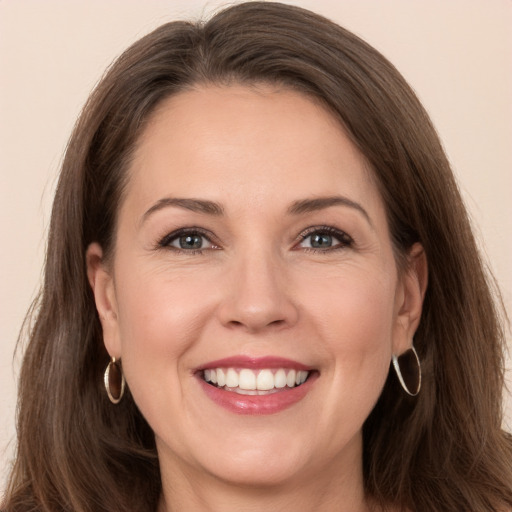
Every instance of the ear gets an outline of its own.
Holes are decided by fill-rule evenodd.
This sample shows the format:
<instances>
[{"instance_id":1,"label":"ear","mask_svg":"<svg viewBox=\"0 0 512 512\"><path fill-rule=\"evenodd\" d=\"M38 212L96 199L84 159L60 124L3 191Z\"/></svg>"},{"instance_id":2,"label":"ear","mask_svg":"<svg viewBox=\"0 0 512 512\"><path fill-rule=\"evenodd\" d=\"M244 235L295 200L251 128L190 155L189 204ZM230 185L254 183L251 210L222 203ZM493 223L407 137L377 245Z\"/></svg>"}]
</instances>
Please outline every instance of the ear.
<instances>
[{"instance_id":1,"label":"ear","mask_svg":"<svg viewBox=\"0 0 512 512\"><path fill-rule=\"evenodd\" d=\"M105 347L110 355L117 358L121 358L121 346L119 332L118 317L118 313L114 281L112 272L108 269L103 257L103 251L101 247L98 243L92 243L88 248L86 252L87 276L95 298L95 302L102 327Z\"/></svg>"},{"instance_id":2,"label":"ear","mask_svg":"<svg viewBox=\"0 0 512 512\"><path fill-rule=\"evenodd\" d=\"M417 243L412 246L407 256L406 268L402 272L397 292L395 307L396 315L395 329L393 339L393 353L398 356L410 348L411 348L414 335L420 322L424 299L428 283L428 265L424 249L421 244Z\"/></svg>"}]
</instances>

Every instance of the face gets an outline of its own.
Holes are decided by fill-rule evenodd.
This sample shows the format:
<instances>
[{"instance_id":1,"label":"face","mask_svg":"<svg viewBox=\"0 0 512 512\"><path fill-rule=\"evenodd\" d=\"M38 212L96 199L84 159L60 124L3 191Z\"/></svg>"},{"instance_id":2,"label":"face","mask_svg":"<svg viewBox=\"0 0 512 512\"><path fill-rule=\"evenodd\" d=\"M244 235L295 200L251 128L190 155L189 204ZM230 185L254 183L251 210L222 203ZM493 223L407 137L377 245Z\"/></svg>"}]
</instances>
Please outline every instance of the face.
<instances>
[{"instance_id":1,"label":"face","mask_svg":"<svg viewBox=\"0 0 512 512\"><path fill-rule=\"evenodd\" d=\"M88 251L89 271L109 353L122 359L125 377L136 403L154 431L163 472L214 476L232 482L270 483L305 480L336 471L360 471L362 426L379 396L388 373L391 355L408 349L421 307L416 277L397 271L384 206L366 162L329 111L299 93L267 87L211 87L182 92L163 103L153 116L139 142L129 173L129 182L119 215L115 252L110 265L101 263L101 249L95 243Z\"/></svg>"}]
</instances>

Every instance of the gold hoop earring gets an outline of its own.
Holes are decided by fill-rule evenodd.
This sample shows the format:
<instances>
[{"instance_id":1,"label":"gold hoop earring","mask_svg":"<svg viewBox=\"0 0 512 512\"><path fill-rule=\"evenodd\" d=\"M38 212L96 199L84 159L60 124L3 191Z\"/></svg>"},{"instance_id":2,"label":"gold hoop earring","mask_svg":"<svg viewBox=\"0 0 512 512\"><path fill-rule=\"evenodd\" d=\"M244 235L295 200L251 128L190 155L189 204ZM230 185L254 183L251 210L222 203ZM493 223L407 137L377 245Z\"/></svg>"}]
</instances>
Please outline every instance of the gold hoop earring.
<instances>
[{"instance_id":1,"label":"gold hoop earring","mask_svg":"<svg viewBox=\"0 0 512 512\"><path fill-rule=\"evenodd\" d=\"M118 404L121 400L124 394L125 388L125 378L120 364L115 357L112 357L104 373L104 384L108 397L113 404Z\"/></svg>"},{"instance_id":2,"label":"gold hoop earring","mask_svg":"<svg viewBox=\"0 0 512 512\"><path fill-rule=\"evenodd\" d=\"M392 356L392 360L395 371L399 381L402 387L407 394L411 396L417 396L421 388L421 380L422 380L420 360L414 347L413 346L408 350L406 351L398 357L394 355Z\"/></svg>"}]
</instances>

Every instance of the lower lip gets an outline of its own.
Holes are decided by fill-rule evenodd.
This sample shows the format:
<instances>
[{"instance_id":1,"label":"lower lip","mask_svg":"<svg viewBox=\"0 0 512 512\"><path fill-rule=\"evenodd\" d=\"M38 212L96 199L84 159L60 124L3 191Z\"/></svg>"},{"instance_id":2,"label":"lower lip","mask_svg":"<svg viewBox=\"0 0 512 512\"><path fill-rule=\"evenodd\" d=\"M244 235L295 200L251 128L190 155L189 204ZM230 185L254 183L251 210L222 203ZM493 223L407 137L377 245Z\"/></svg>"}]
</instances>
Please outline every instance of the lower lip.
<instances>
[{"instance_id":1,"label":"lower lip","mask_svg":"<svg viewBox=\"0 0 512 512\"><path fill-rule=\"evenodd\" d=\"M278 413L294 405L304 398L311 388L318 374L314 373L309 376L308 380L301 385L293 388L286 389L266 395L244 395L222 389L207 383L199 376L199 380L206 395L217 404L231 412L243 415L266 415Z\"/></svg>"}]
</instances>

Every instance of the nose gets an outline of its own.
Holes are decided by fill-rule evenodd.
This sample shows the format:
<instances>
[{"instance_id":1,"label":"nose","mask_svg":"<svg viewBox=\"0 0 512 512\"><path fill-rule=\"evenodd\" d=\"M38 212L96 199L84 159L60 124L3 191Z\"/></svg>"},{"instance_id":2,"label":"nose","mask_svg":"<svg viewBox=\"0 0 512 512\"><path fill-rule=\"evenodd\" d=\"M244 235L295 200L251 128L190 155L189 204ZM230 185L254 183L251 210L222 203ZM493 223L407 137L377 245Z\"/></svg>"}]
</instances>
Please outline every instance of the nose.
<instances>
[{"instance_id":1,"label":"nose","mask_svg":"<svg viewBox=\"0 0 512 512\"><path fill-rule=\"evenodd\" d=\"M284 263L277 258L259 251L231 263L227 278L229 282L222 303L219 308L219 314L222 324L231 328L239 328L251 333L259 332L264 330L285 328L294 325L298 318L298 309L291 296L291 283Z\"/></svg>"}]
</instances>

